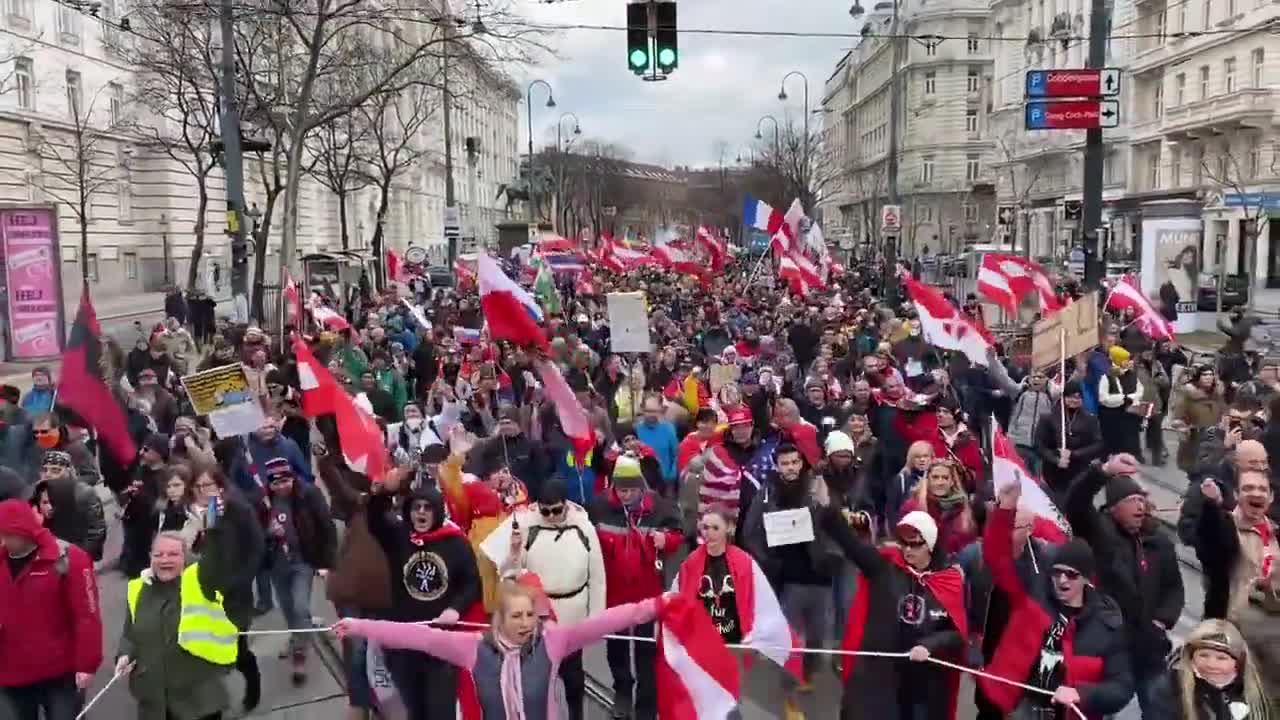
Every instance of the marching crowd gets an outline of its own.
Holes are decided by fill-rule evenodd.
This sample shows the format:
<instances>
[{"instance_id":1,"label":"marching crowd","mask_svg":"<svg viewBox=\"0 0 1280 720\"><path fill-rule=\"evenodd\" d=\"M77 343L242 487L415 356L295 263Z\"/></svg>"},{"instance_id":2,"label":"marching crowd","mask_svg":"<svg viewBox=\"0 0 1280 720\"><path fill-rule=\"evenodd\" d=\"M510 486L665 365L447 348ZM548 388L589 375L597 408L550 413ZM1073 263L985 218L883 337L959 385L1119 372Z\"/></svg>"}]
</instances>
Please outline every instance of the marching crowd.
<instances>
[{"instance_id":1,"label":"marching crowd","mask_svg":"<svg viewBox=\"0 0 1280 720\"><path fill-rule=\"evenodd\" d=\"M739 649L762 636L768 608L777 607L799 646L850 651L778 658L785 704L769 711L793 720L821 672L841 675L843 719L950 720L959 711L961 666L978 670L973 697L979 718L1102 719L1136 700L1147 719L1250 720L1280 714L1280 573L1275 482L1280 473L1280 358L1251 356L1234 334L1216 361L1197 362L1169 340L1152 341L1122 316L1104 315L1099 346L1057 368L1029 367L1025 353L994 345L984 366L926 340L918 310L894 280L855 269L805 297L753 278L750 264L705 281L650 270L559 287L561 311L545 318L546 348L493 341L474 288L424 290L407 302L394 290L364 299L346 322L307 325L300 337L320 370L257 328L221 324L195 341L176 318L156 328L127 353L103 337L97 364L138 453L119 459L55 396L56 376L38 367L30 391L0 390L0 720L76 719L100 665L114 666L145 720L212 720L255 709L264 699L251 628L278 606L292 635L283 657L295 684L307 683L315 580L338 609L351 719L384 714L389 695L370 681L369 662L383 662L407 718L584 718L583 647L605 642L617 718L680 720L658 694L666 666L653 639L660 610L674 595L694 599L725 643ZM193 409L178 380L186 373L242 363L267 419L253 434L220 438ZM613 352L605 293L644 292L654 352ZM383 457L354 458L342 412L310 401L325 370L379 429ZM1175 466L1189 477L1175 532L1162 528L1137 470L1142 463ZM1176 544L1194 551L1205 577L1204 616L1176 647L1170 637L1187 603ZM96 575L104 571L127 576L127 616L120 627L102 627ZM1039 479L1046 503L1027 503L1028 484L995 482L999 429L1012 445L1020 473ZM554 364L590 424L588 448L557 406L565 401L538 368ZM233 670L244 677L245 696L229 698L226 679ZM103 558L109 532L122 533L120 556ZM978 304L947 298L977 323ZM103 657L106 634L120 638L116 657ZM803 529L790 535L773 520L783 516ZM1178 447L1164 447L1165 429L1177 430ZM99 484L118 500L104 511Z\"/></svg>"}]
</instances>

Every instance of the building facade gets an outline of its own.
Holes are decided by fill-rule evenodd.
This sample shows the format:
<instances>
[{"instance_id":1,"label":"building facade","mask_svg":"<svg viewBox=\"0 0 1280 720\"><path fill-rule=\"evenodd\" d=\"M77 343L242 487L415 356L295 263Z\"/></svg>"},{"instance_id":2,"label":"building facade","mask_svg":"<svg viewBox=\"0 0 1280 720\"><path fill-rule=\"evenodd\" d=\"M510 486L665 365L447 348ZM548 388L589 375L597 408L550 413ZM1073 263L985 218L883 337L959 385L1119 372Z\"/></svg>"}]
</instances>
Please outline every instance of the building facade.
<instances>
[{"instance_id":1,"label":"building facade","mask_svg":"<svg viewBox=\"0 0 1280 720\"><path fill-rule=\"evenodd\" d=\"M115 48L120 14L112 1L100 3L96 18L79 9L47 0L7 0L0 18L0 53L0 203L56 205L66 297L78 298L81 273L87 271L94 297L126 296L155 291L168 284L186 285L199 213L195 180L178 162L128 129L138 110L133 98L138 75ZM491 242L497 235L492 225L506 217L506 202L496 196L496 187L516 175L519 94L509 80L475 59L464 58L452 68L454 178L464 235ZM402 251L410 244L425 246L438 261L444 261L444 139L442 118L436 116L423 125L421 141L431 149L396 182L384 222L388 246ZM304 176L298 198L298 253L339 249L341 234L337 197L312 178ZM229 284L230 248L226 234L224 180L218 167L208 181L209 199L203 218L206 229L197 285L225 295ZM377 221L377 191L367 187L348 198L348 228L353 250L367 250ZM245 154L245 198L252 227L255 205L265 208L266 196L258 157ZM276 277L283 209L276 207L267 246L267 279ZM76 172L76 158L88 159L89 172ZM82 227L87 237L88 253L81 248ZM78 207L83 195L83 222Z\"/></svg>"},{"instance_id":2,"label":"building facade","mask_svg":"<svg viewBox=\"0 0 1280 720\"><path fill-rule=\"evenodd\" d=\"M826 223L857 243L878 238L881 208L889 199L890 124L894 97L894 41L878 36L898 36L900 63L898 70L899 105L897 194L901 197L903 228L898 252L913 254L924 251L960 252L965 244L990 235L994 221L994 159L983 80L991 75L993 49L986 33L987 4L974 0L940 5L919 0L898 4L897 32L889 3L881 3L867 21L870 32L839 62L823 93L825 156L840 176L820 203ZM938 38L930 41L901 39L904 35Z\"/></svg>"}]
</instances>

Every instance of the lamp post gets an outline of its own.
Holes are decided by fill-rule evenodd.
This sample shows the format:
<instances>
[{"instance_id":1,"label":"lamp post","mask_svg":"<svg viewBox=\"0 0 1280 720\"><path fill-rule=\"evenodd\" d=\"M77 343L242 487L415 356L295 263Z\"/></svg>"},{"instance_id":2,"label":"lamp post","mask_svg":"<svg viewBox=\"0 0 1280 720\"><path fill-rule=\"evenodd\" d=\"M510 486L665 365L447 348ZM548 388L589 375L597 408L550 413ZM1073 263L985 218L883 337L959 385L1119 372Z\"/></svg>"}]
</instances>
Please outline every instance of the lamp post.
<instances>
[{"instance_id":1,"label":"lamp post","mask_svg":"<svg viewBox=\"0 0 1280 720\"><path fill-rule=\"evenodd\" d=\"M548 99L545 107L552 108L556 107L552 86L547 81L540 79L535 79L528 84L526 98L528 141L528 174L529 200L529 213L530 219L534 219L533 185L534 181L534 153L532 107L532 91L535 85L542 85L548 90Z\"/></svg>"},{"instance_id":2,"label":"lamp post","mask_svg":"<svg viewBox=\"0 0 1280 720\"><path fill-rule=\"evenodd\" d=\"M779 123L775 116L767 114L758 119L756 131L754 137L757 140L762 140L763 138L761 127L765 120L773 122L774 147L775 154L779 153L780 145L780 138Z\"/></svg>"},{"instance_id":3,"label":"lamp post","mask_svg":"<svg viewBox=\"0 0 1280 720\"><path fill-rule=\"evenodd\" d=\"M572 134L576 136L581 135L580 121L575 113L569 111L561 114L557 124L557 142L556 146L557 152L561 152L562 132L563 121L567 118L571 117L574 121L574 125ZM567 151L567 147L564 149Z\"/></svg>"},{"instance_id":4,"label":"lamp post","mask_svg":"<svg viewBox=\"0 0 1280 720\"><path fill-rule=\"evenodd\" d=\"M168 217L165 213L161 213L158 223L161 230L162 236L161 240L162 245L163 282L166 287L170 285L171 280L170 263L170 251L167 234L169 223Z\"/></svg>"},{"instance_id":5,"label":"lamp post","mask_svg":"<svg viewBox=\"0 0 1280 720\"><path fill-rule=\"evenodd\" d=\"M788 97L785 88L786 81L792 76L799 76L804 82L803 107L804 114L803 121L803 154L802 158L803 166L803 177L798 178L803 186L801 190L803 196L808 192L808 182L810 150L809 117L810 113L809 106L809 82L807 76L799 71L792 71L784 75L781 82L778 97L779 101L786 101Z\"/></svg>"},{"instance_id":6,"label":"lamp post","mask_svg":"<svg viewBox=\"0 0 1280 720\"><path fill-rule=\"evenodd\" d=\"M573 136L581 136L580 120L574 112L564 112L559 117L556 127L556 145L558 169L558 174L555 198L556 202L554 216L558 221L562 232L565 224L561 215L563 211L562 202L562 197L565 174L565 160L561 152L567 153L569 144L565 143L562 151L562 129L564 120L571 117L574 123L573 130Z\"/></svg>"}]
</instances>

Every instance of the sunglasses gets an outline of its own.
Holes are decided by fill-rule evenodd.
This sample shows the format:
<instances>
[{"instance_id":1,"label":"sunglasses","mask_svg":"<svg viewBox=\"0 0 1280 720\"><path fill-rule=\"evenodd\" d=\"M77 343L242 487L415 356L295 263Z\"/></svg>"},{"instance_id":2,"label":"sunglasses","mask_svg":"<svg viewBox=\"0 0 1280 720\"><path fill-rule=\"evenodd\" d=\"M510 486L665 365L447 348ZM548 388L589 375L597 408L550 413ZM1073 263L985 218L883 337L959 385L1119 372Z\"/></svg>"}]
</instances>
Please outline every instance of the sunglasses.
<instances>
[{"instance_id":1,"label":"sunglasses","mask_svg":"<svg viewBox=\"0 0 1280 720\"><path fill-rule=\"evenodd\" d=\"M271 484L282 484L290 482L294 479L293 475L289 473L279 473L268 476L268 482Z\"/></svg>"},{"instance_id":2,"label":"sunglasses","mask_svg":"<svg viewBox=\"0 0 1280 720\"><path fill-rule=\"evenodd\" d=\"M919 549L927 547L927 542L922 539L911 540L899 539L899 543L903 546L912 549Z\"/></svg>"},{"instance_id":3,"label":"sunglasses","mask_svg":"<svg viewBox=\"0 0 1280 720\"><path fill-rule=\"evenodd\" d=\"M540 512L544 517L548 517L561 514L565 511L565 505L563 504L547 507L540 507Z\"/></svg>"},{"instance_id":4,"label":"sunglasses","mask_svg":"<svg viewBox=\"0 0 1280 720\"><path fill-rule=\"evenodd\" d=\"M1051 573L1054 578L1061 576L1069 580L1073 581L1078 579L1082 576L1080 572L1069 568L1053 568Z\"/></svg>"},{"instance_id":5,"label":"sunglasses","mask_svg":"<svg viewBox=\"0 0 1280 720\"><path fill-rule=\"evenodd\" d=\"M54 434L57 431L54 429L33 429L32 432L34 436L42 436Z\"/></svg>"}]
</instances>

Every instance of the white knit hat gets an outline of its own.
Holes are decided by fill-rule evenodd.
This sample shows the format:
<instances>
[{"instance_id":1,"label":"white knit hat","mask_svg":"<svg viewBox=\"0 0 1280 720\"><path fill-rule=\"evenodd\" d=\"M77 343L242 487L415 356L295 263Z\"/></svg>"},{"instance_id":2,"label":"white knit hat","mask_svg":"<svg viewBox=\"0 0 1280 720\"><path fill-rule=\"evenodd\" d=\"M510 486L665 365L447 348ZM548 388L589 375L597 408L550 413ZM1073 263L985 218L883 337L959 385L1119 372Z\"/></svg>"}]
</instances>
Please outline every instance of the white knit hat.
<instances>
[{"instance_id":1,"label":"white knit hat","mask_svg":"<svg viewBox=\"0 0 1280 720\"><path fill-rule=\"evenodd\" d=\"M843 451L851 453L855 453L855 446L851 438L843 431L836 430L828 434L825 443L825 452L827 456Z\"/></svg>"},{"instance_id":2,"label":"white knit hat","mask_svg":"<svg viewBox=\"0 0 1280 720\"><path fill-rule=\"evenodd\" d=\"M916 530L925 542L930 551L934 549L938 536L938 528L936 522L928 513L921 511L912 511L903 516L898 523L898 527L908 526Z\"/></svg>"}]
</instances>

